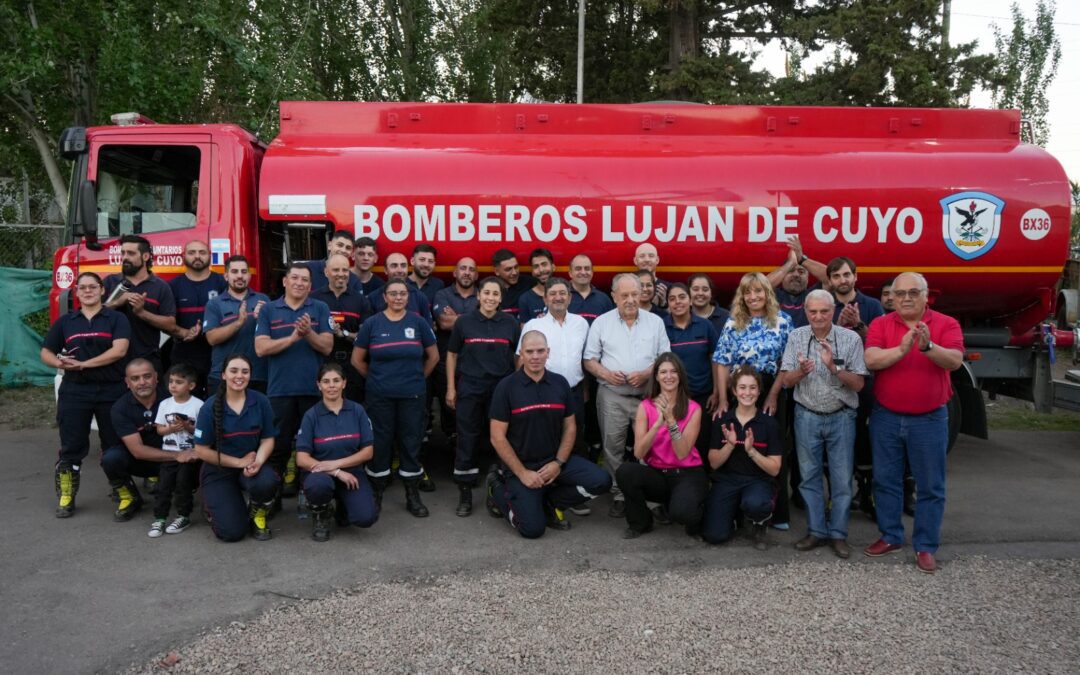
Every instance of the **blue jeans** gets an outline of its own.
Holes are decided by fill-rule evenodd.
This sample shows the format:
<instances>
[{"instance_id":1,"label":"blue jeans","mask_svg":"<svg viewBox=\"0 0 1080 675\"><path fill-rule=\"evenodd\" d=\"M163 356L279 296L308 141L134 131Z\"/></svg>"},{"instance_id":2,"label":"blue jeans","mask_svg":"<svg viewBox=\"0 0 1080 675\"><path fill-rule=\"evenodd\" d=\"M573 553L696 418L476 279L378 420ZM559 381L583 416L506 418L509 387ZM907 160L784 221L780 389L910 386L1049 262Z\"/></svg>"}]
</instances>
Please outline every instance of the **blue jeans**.
<instances>
[{"instance_id":1,"label":"blue jeans","mask_svg":"<svg viewBox=\"0 0 1080 675\"><path fill-rule=\"evenodd\" d=\"M802 479L798 489L806 504L809 534L822 539L846 539L850 504L852 497L852 483L857 410L846 407L830 415L819 415L798 404L795 408L795 438L799 467ZM824 493L824 461L828 459L831 505L827 523Z\"/></svg>"},{"instance_id":2,"label":"blue jeans","mask_svg":"<svg viewBox=\"0 0 1080 675\"><path fill-rule=\"evenodd\" d=\"M903 480L906 457L916 482L916 501L912 544L917 552L936 552L940 543L940 531L945 505L945 473L948 438L948 414L945 406L921 415L906 415L895 413L877 404L870 418L870 426L873 454L873 482L878 524L883 539L891 544L902 544L904 540L904 527L901 519L903 499Z\"/></svg>"}]
</instances>

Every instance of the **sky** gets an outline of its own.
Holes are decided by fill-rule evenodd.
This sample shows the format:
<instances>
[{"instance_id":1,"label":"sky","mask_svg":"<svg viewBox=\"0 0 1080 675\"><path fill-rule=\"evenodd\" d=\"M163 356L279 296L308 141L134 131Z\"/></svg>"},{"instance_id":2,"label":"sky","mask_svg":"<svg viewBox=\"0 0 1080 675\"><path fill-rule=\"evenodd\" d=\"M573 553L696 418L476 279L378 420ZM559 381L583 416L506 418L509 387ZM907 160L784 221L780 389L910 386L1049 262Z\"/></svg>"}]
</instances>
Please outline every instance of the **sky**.
<instances>
[{"instance_id":1,"label":"sky","mask_svg":"<svg viewBox=\"0 0 1080 675\"><path fill-rule=\"evenodd\" d=\"M1055 18L1055 27L1062 51L1056 77L1051 85L1049 95L1049 108L1050 137L1047 149L1062 165L1070 179L1080 182L1080 124L1075 124L1074 117L1080 108L1080 0L1058 0ZM949 41L954 45L977 40L977 53L994 53L994 35L992 27L996 23L1006 34L1012 29L1011 6L1015 1L1028 19L1034 18L1036 0L952 0L952 20ZM784 55L777 44L761 51L757 60L776 75L783 75ZM971 107L992 108L990 92L976 92L971 99Z\"/></svg>"},{"instance_id":2,"label":"sky","mask_svg":"<svg viewBox=\"0 0 1080 675\"><path fill-rule=\"evenodd\" d=\"M1058 0L1055 18L1055 29L1061 44L1062 53L1055 79L1051 85L1049 95L1050 138L1046 149L1060 161L1070 179L1080 182L1080 126L1075 123L1075 116L1080 108L1080 27L1080 3L1075 0ZM978 39L978 52L990 53L994 52L992 25L996 23L1005 33L1011 29L1011 0L953 0L950 39L953 45ZM1017 0L1018 6L1029 19L1034 17L1035 0ZM991 98L988 93L973 97L972 106L991 107Z\"/></svg>"}]
</instances>

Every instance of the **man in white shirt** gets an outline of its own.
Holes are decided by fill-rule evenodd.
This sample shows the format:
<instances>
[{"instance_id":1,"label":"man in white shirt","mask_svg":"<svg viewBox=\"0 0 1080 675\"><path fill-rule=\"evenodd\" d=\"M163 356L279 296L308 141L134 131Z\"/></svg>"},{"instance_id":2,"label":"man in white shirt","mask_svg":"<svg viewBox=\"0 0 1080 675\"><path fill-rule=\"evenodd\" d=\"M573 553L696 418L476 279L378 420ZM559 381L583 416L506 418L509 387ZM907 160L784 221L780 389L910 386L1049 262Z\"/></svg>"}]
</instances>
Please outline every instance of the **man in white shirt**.
<instances>
[{"instance_id":1,"label":"man in white shirt","mask_svg":"<svg viewBox=\"0 0 1080 675\"><path fill-rule=\"evenodd\" d=\"M575 404L575 417L579 429L583 428L584 405L582 356L589 328L588 323L583 317L567 312L570 301L570 284L565 278L551 277L545 283L545 305L548 311L543 316L529 320L522 330L522 336L533 330L542 332L546 336L549 352L545 369L563 376L570 385ZM520 339L517 350L519 366L521 355L521 344Z\"/></svg>"},{"instance_id":2,"label":"man in white shirt","mask_svg":"<svg viewBox=\"0 0 1080 675\"><path fill-rule=\"evenodd\" d=\"M600 420L606 468L613 476L623 461L627 432L634 419L652 370L652 365L659 354L670 351L670 344L662 318L653 313L639 311L640 281L634 274L620 274L614 278L612 295L617 308L598 317L590 328L583 357L585 369L597 378L599 385L597 408ZM611 490L614 500L608 516L620 518L625 517L625 500L618 486Z\"/></svg>"}]
</instances>

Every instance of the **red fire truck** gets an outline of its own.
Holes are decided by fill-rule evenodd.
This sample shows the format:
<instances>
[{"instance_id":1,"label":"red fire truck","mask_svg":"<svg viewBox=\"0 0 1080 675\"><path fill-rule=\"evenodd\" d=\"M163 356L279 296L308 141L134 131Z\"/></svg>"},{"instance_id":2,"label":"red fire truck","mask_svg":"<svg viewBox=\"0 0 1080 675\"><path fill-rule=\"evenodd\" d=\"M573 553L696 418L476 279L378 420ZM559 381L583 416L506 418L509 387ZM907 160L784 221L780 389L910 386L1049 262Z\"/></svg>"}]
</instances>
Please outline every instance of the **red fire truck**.
<instances>
[{"instance_id":1,"label":"red fire truck","mask_svg":"<svg viewBox=\"0 0 1080 675\"><path fill-rule=\"evenodd\" d=\"M209 241L215 266L234 253L254 260L254 287L274 293L287 260L322 258L330 232L341 229L378 239L381 257L425 241L436 245L443 275L465 254L489 271L492 252L506 246L523 258L536 246L549 248L563 267L578 251L591 255L601 285L618 271L629 270L636 245L652 241L660 251L659 275L676 280L698 270L712 274L724 300L747 270L769 271L784 261L787 237L798 234L808 255L821 261L845 254L857 262L860 284L868 294L903 270L919 270L928 277L935 307L960 318L966 334L966 366L955 373L954 432L987 436L981 388L1035 399L1049 394L1048 347L1071 345L1073 335L1052 329L1056 285L1067 255L1070 186L1059 163L1040 148L1022 142L1018 111L716 106L667 104L613 105L282 102L279 135L267 145L236 125L158 125L134 113L114 117L115 126L66 129L61 140L62 155L74 162L68 243L55 254L54 315L70 307L72 282L79 271L116 272L119 268L117 237L128 232L146 236L154 246L154 270L166 277L182 271L181 246L195 237Z\"/></svg>"}]
</instances>

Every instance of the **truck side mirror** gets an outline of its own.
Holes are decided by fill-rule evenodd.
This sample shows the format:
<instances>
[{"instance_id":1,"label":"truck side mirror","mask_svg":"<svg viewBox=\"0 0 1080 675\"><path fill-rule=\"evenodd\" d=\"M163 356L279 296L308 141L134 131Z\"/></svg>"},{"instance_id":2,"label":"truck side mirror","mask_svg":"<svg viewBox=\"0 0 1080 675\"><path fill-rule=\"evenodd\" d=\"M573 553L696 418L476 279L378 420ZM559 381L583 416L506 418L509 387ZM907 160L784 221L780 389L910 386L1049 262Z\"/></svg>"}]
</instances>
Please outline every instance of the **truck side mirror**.
<instances>
[{"instance_id":1,"label":"truck side mirror","mask_svg":"<svg viewBox=\"0 0 1080 675\"><path fill-rule=\"evenodd\" d=\"M88 180L80 183L77 204L77 214L75 234L84 236L86 246L92 250L96 250L100 248L97 235L97 209L96 192L94 182Z\"/></svg>"}]
</instances>

